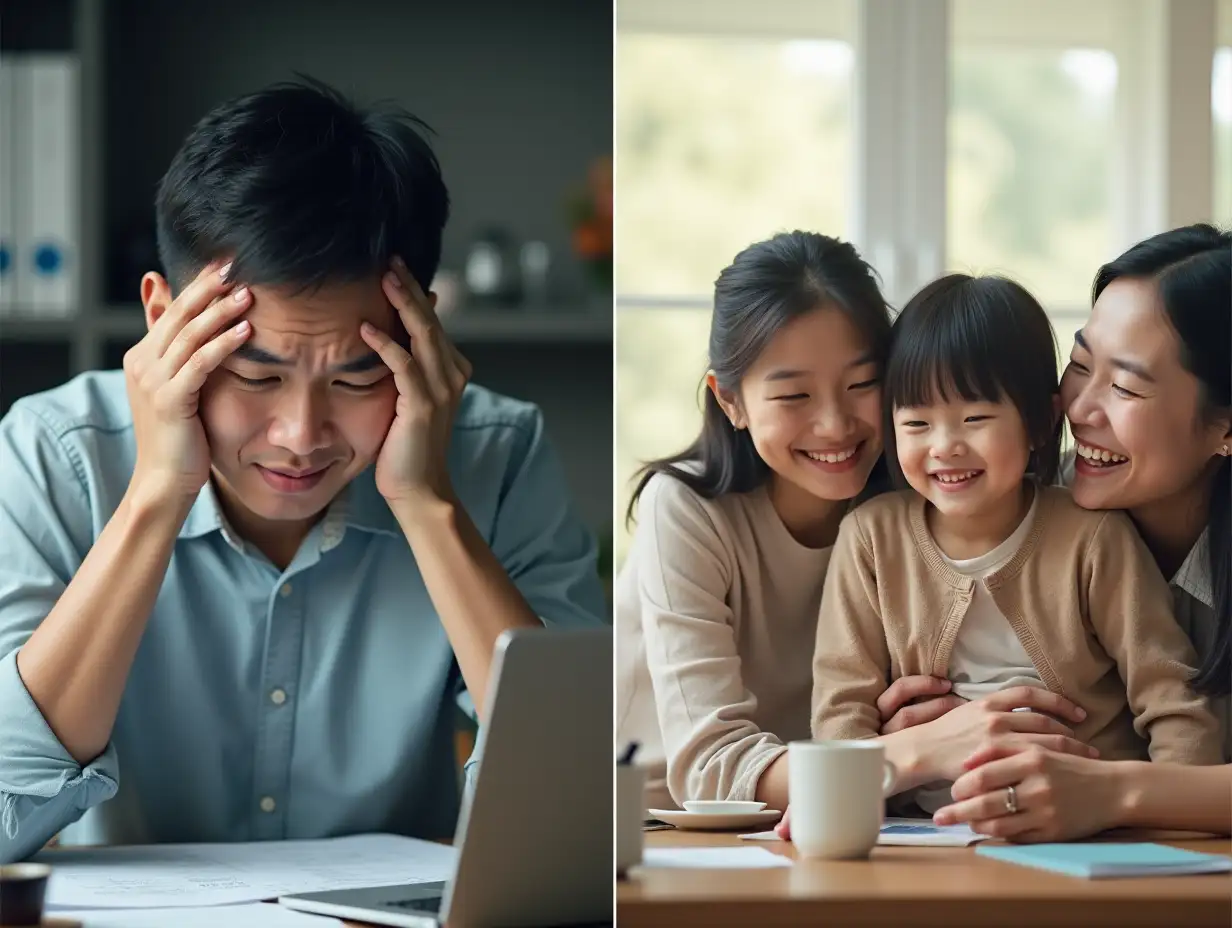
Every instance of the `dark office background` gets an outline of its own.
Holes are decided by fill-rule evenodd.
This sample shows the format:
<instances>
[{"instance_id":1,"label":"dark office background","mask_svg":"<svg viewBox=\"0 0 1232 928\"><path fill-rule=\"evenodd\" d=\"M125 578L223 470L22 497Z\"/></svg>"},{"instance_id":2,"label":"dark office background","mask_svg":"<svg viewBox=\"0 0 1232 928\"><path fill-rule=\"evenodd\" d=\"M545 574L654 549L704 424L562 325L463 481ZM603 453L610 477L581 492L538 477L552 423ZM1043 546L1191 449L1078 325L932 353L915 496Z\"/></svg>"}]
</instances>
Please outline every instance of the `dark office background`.
<instances>
[{"instance_id":1,"label":"dark office background","mask_svg":"<svg viewBox=\"0 0 1232 928\"><path fill-rule=\"evenodd\" d=\"M478 241L495 241L503 250L505 268L515 265L522 242L543 242L549 258L546 286L520 296L461 297L446 323L474 365L476 382L541 405L583 516L602 539L611 535L612 439L611 295L572 252L569 198L584 189L593 163L612 154L612 32L610 4L562 0L425 2L301 0L0 0L0 53L69 49L79 56L81 72L81 304L73 318L0 317L0 414L20 396L56 385L83 369L118 366L125 350L141 336L137 281L152 262L152 202L156 184L189 127L213 105L301 72L324 80L364 103L392 98L429 123L454 206L444 242L442 270L461 283Z\"/></svg>"}]
</instances>

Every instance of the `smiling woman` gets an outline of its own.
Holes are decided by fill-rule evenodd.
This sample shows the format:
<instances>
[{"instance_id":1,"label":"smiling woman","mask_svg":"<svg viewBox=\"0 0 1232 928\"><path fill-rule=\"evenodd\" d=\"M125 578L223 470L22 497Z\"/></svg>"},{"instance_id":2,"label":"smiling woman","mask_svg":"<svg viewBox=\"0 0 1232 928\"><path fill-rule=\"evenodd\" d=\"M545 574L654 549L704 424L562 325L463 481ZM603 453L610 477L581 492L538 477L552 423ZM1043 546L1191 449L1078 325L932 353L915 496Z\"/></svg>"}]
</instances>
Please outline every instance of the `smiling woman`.
<instances>
[{"instance_id":1,"label":"smiling woman","mask_svg":"<svg viewBox=\"0 0 1232 928\"><path fill-rule=\"evenodd\" d=\"M640 762L648 766L647 807L671 808L689 800L753 800L782 809L787 799L786 741L807 736L807 708L812 685L810 653L826 567L839 522L853 500L885 487L881 460L880 367L889 333L888 311L870 269L851 245L817 233L792 232L746 247L721 274L715 286L703 431L686 450L646 466L629 509L638 527L617 584L617 736L642 745Z\"/></svg>"},{"instance_id":2,"label":"smiling woman","mask_svg":"<svg viewBox=\"0 0 1232 928\"><path fill-rule=\"evenodd\" d=\"M1101 269L1094 284L1095 302L1090 319L1078 335L1061 384L1061 395L1078 448L1071 484L1075 500L1088 509L1127 509L1165 576L1191 591L1177 597L1177 616L1203 657L1202 686L1217 699L1228 726L1232 721L1228 698L1232 680L1232 585L1226 568L1232 557L1232 380L1227 347L1232 331L1228 310L1232 297L1232 235L1203 224L1165 232L1136 246ZM1232 760L1232 728L1228 728L1224 755Z\"/></svg>"}]
</instances>

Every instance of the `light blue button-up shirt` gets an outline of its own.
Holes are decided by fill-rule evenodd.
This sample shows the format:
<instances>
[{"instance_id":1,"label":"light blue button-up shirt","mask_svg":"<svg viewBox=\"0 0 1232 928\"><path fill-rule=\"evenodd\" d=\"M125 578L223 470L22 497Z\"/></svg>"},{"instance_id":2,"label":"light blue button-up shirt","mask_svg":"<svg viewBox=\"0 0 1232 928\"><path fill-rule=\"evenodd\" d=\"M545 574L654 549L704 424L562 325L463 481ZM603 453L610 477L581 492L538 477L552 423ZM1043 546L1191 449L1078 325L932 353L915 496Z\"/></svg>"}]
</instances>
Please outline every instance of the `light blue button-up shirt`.
<instances>
[{"instance_id":1,"label":"light blue button-up shirt","mask_svg":"<svg viewBox=\"0 0 1232 928\"><path fill-rule=\"evenodd\" d=\"M84 374L60 388L18 401L0 423L0 863L28 857L59 831L66 844L231 841L322 837L377 831L429 838L451 836L461 797L453 738L458 705L469 708L459 668L408 544L376 486L371 467L354 480L310 533L285 571L229 531L208 483L187 515L128 679L110 743L97 760L82 768L55 737L18 675L15 654L55 604L122 499L134 467L135 442L122 372ZM605 613L594 542L572 510L537 407L470 386L462 398L450 444L449 467L457 495L530 606L548 625L602 625Z\"/></svg>"}]
</instances>

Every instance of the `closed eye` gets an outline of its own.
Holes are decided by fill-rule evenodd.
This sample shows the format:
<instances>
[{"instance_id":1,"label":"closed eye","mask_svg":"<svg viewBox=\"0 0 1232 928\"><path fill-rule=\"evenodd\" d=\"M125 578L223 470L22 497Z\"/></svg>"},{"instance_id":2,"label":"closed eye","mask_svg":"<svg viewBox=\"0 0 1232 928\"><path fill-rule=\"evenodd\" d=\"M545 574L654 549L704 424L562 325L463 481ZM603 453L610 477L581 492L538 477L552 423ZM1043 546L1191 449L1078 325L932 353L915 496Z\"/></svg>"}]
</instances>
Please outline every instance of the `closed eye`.
<instances>
[{"instance_id":1,"label":"closed eye","mask_svg":"<svg viewBox=\"0 0 1232 928\"><path fill-rule=\"evenodd\" d=\"M1088 368L1080 362L1072 358L1069 360L1069 367L1076 372L1083 374L1088 374L1089 372Z\"/></svg>"},{"instance_id":2,"label":"closed eye","mask_svg":"<svg viewBox=\"0 0 1232 928\"><path fill-rule=\"evenodd\" d=\"M878 381L877 377L850 385L848 389L851 390L860 390L867 389L876 385Z\"/></svg>"},{"instance_id":3,"label":"closed eye","mask_svg":"<svg viewBox=\"0 0 1232 928\"><path fill-rule=\"evenodd\" d=\"M1124 398L1141 398L1141 395L1113 383L1112 387L1115 393Z\"/></svg>"},{"instance_id":4,"label":"closed eye","mask_svg":"<svg viewBox=\"0 0 1232 928\"><path fill-rule=\"evenodd\" d=\"M260 387L270 385L278 381L278 377L270 377L254 379L245 377L232 371L232 375L239 381L245 385L251 387Z\"/></svg>"},{"instance_id":5,"label":"closed eye","mask_svg":"<svg viewBox=\"0 0 1232 928\"><path fill-rule=\"evenodd\" d=\"M774 397L769 398L774 401L793 401L807 398L809 394L800 393Z\"/></svg>"},{"instance_id":6,"label":"closed eye","mask_svg":"<svg viewBox=\"0 0 1232 928\"><path fill-rule=\"evenodd\" d=\"M360 393L369 392L378 386L381 381L373 382L375 383L359 384L351 383L343 381L336 381L335 385L350 391Z\"/></svg>"}]
</instances>

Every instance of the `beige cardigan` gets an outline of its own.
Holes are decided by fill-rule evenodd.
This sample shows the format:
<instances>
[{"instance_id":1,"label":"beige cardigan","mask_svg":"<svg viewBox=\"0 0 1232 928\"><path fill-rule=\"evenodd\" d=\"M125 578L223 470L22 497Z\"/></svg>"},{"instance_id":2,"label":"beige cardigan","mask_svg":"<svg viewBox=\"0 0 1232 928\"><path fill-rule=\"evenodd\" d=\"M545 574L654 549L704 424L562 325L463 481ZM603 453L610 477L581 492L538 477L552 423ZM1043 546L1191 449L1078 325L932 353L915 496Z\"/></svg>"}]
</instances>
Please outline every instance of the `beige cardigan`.
<instances>
[{"instance_id":1,"label":"beige cardigan","mask_svg":"<svg viewBox=\"0 0 1232 928\"><path fill-rule=\"evenodd\" d=\"M639 741L638 763L648 768L647 808L674 808L687 799L753 799L759 777L790 740L809 738L809 710L813 679L812 656L823 584L831 548L811 549L799 544L787 531L764 489L706 500L673 477L660 475L652 477L639 501L637 529L615 588L617 744Z\"/></svg>"},{"instance_id":2,"label":"beige cardigan","mask_svg":"<svg viewBox=\"0 0 1232 928\"><path fill-rule=\"evenodd\" d=\"M1151 759L1193 764L1216 764L1222 761L1222 733L1206 702L1187 685L1197 658L1192 645L1173 617L1171 592L1127 516L1119 511L1087 511L1077 506L1064 488L1042 487L1033 526L1018 553L984 582L1026 650L1046 687L1085 708L1088 717L1074 728L1077 738L1099 749L1104 759L1143 758ZM947 675L951 652L976 582L947 565L925 525L925 501L911 490L876 498L849 515L840 528L821 605L815 652L812 732L817 738L864 738L878 734L881 722L874 703L891 679L910 674Z\"/></svg>"}]
</instances>

